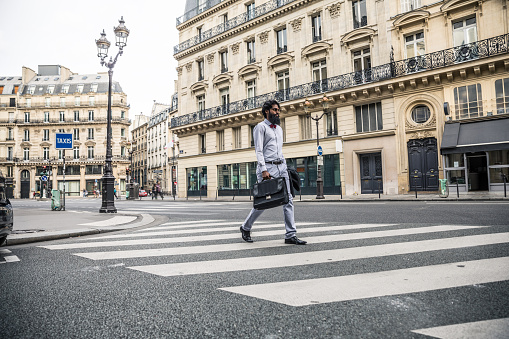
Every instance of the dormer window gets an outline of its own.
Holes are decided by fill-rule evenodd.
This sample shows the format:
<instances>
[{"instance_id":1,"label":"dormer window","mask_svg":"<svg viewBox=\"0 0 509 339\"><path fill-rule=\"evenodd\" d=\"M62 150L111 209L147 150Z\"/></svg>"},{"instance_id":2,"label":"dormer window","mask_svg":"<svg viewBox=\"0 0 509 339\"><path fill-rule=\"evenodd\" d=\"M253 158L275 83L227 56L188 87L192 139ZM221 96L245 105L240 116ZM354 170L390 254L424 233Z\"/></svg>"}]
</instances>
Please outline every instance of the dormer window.
<instances>
[{"instance_id":1,"label":"dormer window","mask_svg":"<svg viewBox=\"0 0 509 339\"><path fill-rule=\"evenodd\" d=\"M28 88L28 94L29 94L33 95L35 91L35 85L30 85Z\"/></svg>"},{"instance_id":2,"label":"dormer window","mask_svg":"<svg viewBox=\"0 0 509 339\"><path fill-rule=\"evenodd\" d=\"M55 86L56 85L49 85L47 89L47 93L49 94L53 94Z\"/></svg>"},{"instance_id":3,"label":"dormer window","mask_svg":"<svg viewBox=\"0 0 509 339\"><path fill-rule=\"evenodd\" d=\"M69 90L69 84L66 84L62 85L62 93L67 94Z\"/></svg>"},{"instance_id":4,"label":"dormer window","mask_svg":"<svg viewBox=\"0 0 509 339\"><path fill-rule=\"evenodd\" d=\"M91 90L89 91L93 92L97 92L98 85L97 83L93 83L91 86Z\"/></svg>"},{"instance_id":5,"label":"dormer window","mask_svg":"<svg viewBox=\"0 0 509 339\"><path fill-rule=\"evenodd\" d=\"M84 84L78 84L76 92L77 91L78 93L82 93L83 92Z\"/></svg>"}]
</instances>

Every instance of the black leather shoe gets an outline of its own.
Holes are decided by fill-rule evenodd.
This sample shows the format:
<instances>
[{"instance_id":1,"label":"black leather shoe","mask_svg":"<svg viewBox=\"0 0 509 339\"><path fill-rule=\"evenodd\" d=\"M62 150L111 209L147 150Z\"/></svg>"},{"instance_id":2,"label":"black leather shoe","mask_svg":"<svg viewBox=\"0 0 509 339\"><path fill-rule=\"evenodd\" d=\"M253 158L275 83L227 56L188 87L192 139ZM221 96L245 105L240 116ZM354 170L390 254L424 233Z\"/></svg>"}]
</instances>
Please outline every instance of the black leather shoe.
<instances>
[{"instance_id":1,"label":"black leather shoe","mask_svg":"<svg viewBox=\"0 0 509 339\"><path fill-rule=\"evenodd\" d=\"M241 225L240 230L242 235L242 239L247 242L252 243L253 241L250 236L250 231L245 231L242 227Z\"/></svg>"},{"instance_id":2,"label":"black leather shoe","mask_svg":"<svg viewBox=\"0 0 509 339\"><path fill-rule=\"evenodd\" d=\"M287 239L285 239L285 244L306 245L305 244L308 242L299 239L295 236L292 237Z\"/></svg>"}]
</instances>

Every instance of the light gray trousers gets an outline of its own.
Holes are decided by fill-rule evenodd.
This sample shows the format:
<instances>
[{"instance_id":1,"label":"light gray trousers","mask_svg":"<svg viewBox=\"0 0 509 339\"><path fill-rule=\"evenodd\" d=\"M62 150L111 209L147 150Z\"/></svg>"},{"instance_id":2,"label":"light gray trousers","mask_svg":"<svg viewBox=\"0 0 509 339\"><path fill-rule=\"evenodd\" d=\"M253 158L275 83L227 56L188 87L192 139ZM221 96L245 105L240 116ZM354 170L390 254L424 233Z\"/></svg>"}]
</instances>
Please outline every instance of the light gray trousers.
<instances>
[{"instance_id":1,"label":"light gray trousers","mask_svg":"<svg viewBox=\"0 0 509 339\"><path fill-rule=\"evenodd\" d=\"M286 179L287 189L289 197L289 202L283 206L284 218L286 231L285 238L288 239L296 235L297 230L296 229L294 218L294 211L293 198L291 194L290 187L290 181L288 175L286 163L280 165L266 164L267 170L270 173L271 177L283 177ZM263 212L265 210L257 210L253 208L247 217L242 225L242 228L247 231L251 231L251 229L254 223ZM262 173L258 166L257 171L257 176L258 182L262 182Z\"/></svg>"}]
</instances>

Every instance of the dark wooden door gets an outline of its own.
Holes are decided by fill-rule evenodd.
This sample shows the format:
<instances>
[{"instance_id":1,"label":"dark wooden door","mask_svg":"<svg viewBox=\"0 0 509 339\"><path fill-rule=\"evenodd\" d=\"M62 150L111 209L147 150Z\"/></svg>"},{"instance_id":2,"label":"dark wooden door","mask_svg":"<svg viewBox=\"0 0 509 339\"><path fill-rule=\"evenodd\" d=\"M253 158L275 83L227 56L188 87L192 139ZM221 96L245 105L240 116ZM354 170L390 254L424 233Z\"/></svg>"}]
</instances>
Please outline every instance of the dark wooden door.
<instances>
[{"instance_id":1,"label":"dark wooden door","mask_svg":"<svg viewBox=\"0 0 509 339\"><path fill-rule=\"evenodd\" d=\"M371 153L369 154L364 154L360 155L361 184L361 193L366 194L383 193L383 179L381 153Z\"/></svg>"},{"instance_id":2,"label":"dark wooden door","mask_svg":"<svg viewBox=\"0 0 509 339\"><path fill-rule=\"evenodd\" d=\"M427 138L425 139L419 139L409 140L407 144L408 150L409 170L410 191L434 191L438 190L439 184L438 161L438 157L437 142L436 138Z\"/></svg>"}]
</instances>

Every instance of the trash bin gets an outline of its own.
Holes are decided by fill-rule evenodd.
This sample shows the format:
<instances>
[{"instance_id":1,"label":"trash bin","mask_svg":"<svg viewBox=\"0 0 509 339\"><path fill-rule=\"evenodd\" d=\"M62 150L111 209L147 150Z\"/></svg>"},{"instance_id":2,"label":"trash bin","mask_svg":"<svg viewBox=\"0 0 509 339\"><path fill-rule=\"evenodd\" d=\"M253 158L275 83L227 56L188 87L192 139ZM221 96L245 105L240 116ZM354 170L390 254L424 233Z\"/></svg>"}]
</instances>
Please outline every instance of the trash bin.
<instances>
[{"instance_id":1,"label":"trash bin","mask_svg":"<svg viewBox=\"0 0 509 339\"><path fill-rule=\"evenodd\" d=\"M447 198L449 194L449 189L447 183L447 179L439 179L440 185L439 192L439 196L443 198Z\"/></svg>"},{"instance_id":2,"label":"trash bin","mask_svg":"<svg viewBox=\"0 0 509 339\"><path fill-rule=\"evenodd\" d=\"M139 195L139 183L129 183L127 184L126 195L126 199L129 200L135 200Z\"/></svg>"},{"instance_id":3,"label":"trash bin","mask_svg":"<svg viewBox=\"0 0 509 339\"><path fill-rule=\"evenodd\" d=\"M59 211L62 210L62 206L61 199L62 192L59 190L53 189L51 192L52 195L51 200L51 210L55 210Z\"/></svg>"}]
</instances>

